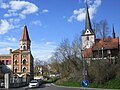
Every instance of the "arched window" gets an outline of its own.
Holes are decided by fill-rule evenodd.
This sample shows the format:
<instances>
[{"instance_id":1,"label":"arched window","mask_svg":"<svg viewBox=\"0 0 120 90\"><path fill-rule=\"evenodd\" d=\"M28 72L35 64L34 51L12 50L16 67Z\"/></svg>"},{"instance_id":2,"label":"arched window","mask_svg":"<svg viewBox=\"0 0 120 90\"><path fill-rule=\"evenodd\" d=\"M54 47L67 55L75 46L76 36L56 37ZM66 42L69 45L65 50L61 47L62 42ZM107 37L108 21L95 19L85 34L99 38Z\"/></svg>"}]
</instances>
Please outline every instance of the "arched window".
<instances>
[{"instance_id":1,"label":"arched window","mask_svg":"<svg viewBox=\"0 0 120 90\"><path fill-rule=\"evenodd\" d=\"M17 60L15 60L15 65L17 65Z\"/></svg>"},{"instance_id":2,"label":"arched window","mask_svg":"<svg viewBox=\"0 0 120 90\"><path fill-rule=\"evenodd\" d=\"M23 49L26 50L26 46L23 46Z\"/></svg>"},{"instance_id":3,"label":"arched window","mask_svg":"<svg viewBox=\"0 0 120 90\"><path fill-rule=\"evenodd\" d=\"M15 68L15 72L17 72L17 68Z\"/></svg>"},{"instance_id":4,"label":"arched window","mask_svg":"<svg viewBox=\"0 0 120 90\"><path fill-rule=\"evenodd\" d=\"M9 65L9 60L6 60L6 65Z\"/></svg>"},{"instance_id":5,"label":"arched window","mask_svg":"<svg viewBox=\"0 0 120 90\"><path fill-rule=\"evenodd\" d=\"M24 67L23 70L23 72L26 72L26 67Z\"/></svg>"},{"instance_id":6,"label":"arched window","mask_svg":"<svg viewBox=\"0 0 120 90\"><path fill-rule=\"evenodd\" d=\"M24 65L26 65L26 59L24 59L23 62Z\"/></svg>"}]
</instances>

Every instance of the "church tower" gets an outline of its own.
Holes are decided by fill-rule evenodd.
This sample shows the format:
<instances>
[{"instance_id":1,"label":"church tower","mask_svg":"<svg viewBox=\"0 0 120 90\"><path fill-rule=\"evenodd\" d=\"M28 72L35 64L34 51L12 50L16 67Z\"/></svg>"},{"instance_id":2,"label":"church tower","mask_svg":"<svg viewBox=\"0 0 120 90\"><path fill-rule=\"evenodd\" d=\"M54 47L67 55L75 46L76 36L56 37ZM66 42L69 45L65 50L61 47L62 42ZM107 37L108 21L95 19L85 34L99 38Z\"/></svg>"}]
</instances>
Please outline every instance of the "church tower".
<instances>
[{"instance_id":1,"label":"church tower","mask_svg":"<svg viewBox=\"0 0 120 90\"><path fill-rule=\"evenodd\" d=\"M81 36L82 42L82 49L89 48L95 43L95 34L93 30L91 25L89 13L88 8L87 2L86 4L86 14L85 27L85 31L84 29Z\"/></svg>"},{"instance_id":2,"label":"church tower","mask_svg":"<svg viewBox=\"0 0 120 90\"><path fill-rule=\"evenodd\" d=\"M25 24L24 28L21 39L20 40L20 50L30 50L31 41L28 34L27 26Z\"/></svg>"}]
</instances>

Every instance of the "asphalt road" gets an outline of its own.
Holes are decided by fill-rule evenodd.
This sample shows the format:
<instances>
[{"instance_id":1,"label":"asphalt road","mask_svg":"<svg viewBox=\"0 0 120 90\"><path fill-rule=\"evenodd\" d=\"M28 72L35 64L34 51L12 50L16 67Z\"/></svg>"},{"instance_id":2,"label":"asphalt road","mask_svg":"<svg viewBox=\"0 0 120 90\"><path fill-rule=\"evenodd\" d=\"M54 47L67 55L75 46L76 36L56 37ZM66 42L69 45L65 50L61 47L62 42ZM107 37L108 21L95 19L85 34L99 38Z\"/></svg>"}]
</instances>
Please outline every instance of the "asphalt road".
<instances>
[{"instance_id":1,"label":"asphalt road","mask_svg":"<svg viewBox=\"0 0 120 90\"><path fill-rule=\"evenodd\" d=\"M45 84L43 85L42 85L38 88L29 88L28 86L19 88L13 88L9 89L10 90L85 90L83 88L79 89L81 88L74 88L66 87L56 86L52 84ZM8 90L8 89L0 89L1 90ZM88 90L93 90L91 89L90 89ZM87 90L87 89L86 88L86 90Z\"/></svg>"},{"instance_id":2,"label":"asphalt road","mask_svg":"<svg viewBox=\"0 0 120 90\"><path fill-rule=\"evenodd\" d=\"M63 86L58 86L51 84L45 84L43 85L42 85L38 88L28 88L28 86L19 88L13 88L9 89L10 90L83 90L85 89L81 87L81 88L65 87ZM95 88L97 89L93 88L95 89L89 89L91 88L85 90L120 90L120 89L101 89ZM0 87L0 90L8 90L8 89L1 89Z\"/></svg>"},{"instance_id":3,"label":"asphalt road","mask_svg":"<svg viewBox=\"0 0 120 90\"><path fill-rule=\"evenodd\" d=\"M83 88L70 88L70 87L60 87L60 86L56 86L52 84L45 84L41 86L39 88L28 88L28 86L25 87L21 87L21 88L13 88L9 90L85 90ZM88 90L92 90L92 89L88 89ZM87 89L86 89L87 90Z\"/></svg>"}]
</instances>

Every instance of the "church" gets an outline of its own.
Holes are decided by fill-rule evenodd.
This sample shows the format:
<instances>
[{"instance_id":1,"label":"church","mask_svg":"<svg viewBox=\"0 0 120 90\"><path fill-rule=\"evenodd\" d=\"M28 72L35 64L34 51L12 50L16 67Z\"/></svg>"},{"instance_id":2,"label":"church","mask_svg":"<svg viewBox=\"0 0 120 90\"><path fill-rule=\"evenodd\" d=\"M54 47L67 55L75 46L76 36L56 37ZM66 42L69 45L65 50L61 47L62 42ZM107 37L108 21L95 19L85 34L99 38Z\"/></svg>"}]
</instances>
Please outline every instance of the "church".
<instances>
[{"instance_id":1,"label":"church","mask_svg":"<svg viewBox=\"0 0 120 90\"><path fill-rule=\"evenodd\" d=\"M34 63L33 61L34 59L32 55L30 45L31 47L31 40L30 40L26 24L24 27L23 33L22 31L22 35L20 39L20 45L18 49L14 50L10 49L10 53L8 54L4 54L0 55L0 62L8 67L9 67L9 68L12 73L11 77L15 78L13 77L17 78L18 81L18 78L22 78L23 83L24 82L29 82L32 78L33 80L33 63Z\"/></svg>"},{"instance_id":2,"label":"church","mask_svg":"<svg viewBox=\"0 0 120 90\"><path fill-rule=\"evenodd\" d=\"M113 28L112 33L112 37L102 38L96 38L96 34L92 28L90 18L88 9L88 5L86 5L86 17L85 24L85 28L82 32L81 39L82 44L82 48L84 59L85 57L88 61L90 59L94 60L98 59L96 60L101 59L107 59L109 58L111 60L115 60L115 58L117 58L119 51L119 39L120 38L116 37L114 27Z\"/></svg>"}]
</instances>

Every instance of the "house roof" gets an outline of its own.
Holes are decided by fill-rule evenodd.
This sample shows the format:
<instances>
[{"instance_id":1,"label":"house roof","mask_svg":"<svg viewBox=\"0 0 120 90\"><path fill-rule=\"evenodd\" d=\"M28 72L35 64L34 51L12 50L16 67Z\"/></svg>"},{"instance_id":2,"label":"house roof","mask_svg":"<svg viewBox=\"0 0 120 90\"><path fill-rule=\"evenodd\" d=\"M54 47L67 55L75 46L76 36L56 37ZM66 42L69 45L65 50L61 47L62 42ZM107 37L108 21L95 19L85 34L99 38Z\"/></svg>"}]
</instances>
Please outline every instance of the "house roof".
<instances>
[{"instance_id":1,"label":"house roof","mask_svg":"<svg viewBox=\"0 0 120 90\"><path fill-rule=\"evenodd\" d=\"M86 48L84 51L84 57L87 58L92 57L92 51L98 50L102 50L102 46L104 50L118 49L119 49L119 41L118 37L115 38L108 38L100 39L96 39L95 44L92 44L94 45L90 48Z\"/></svg>"},{"instance_id":2,"label":"house roof","mask_svg":"<svg viewBox=\"0 0 120 90\"><path fill-rule=\"evenodd\" d=\"M118 49L119 43L118 37L115 38L109 38L99 39L95 39L97 40L95 44L93 44L92 49L93 50L97 50L100 49L98 50L102 49L103 46L103 49Z\"/></svg>"},{"instance_id":3,"label":"house roof","mask_svg":"<svg viewBox=\"0 0 120 90\"><path fill-rule=\"evenodd\" d=\"M28 33L27 26L25 24L24 28L21 39L19 40L26 41L30 41L29 34Z\"/></svg>"}]
</instances>

